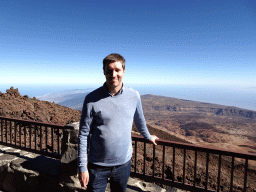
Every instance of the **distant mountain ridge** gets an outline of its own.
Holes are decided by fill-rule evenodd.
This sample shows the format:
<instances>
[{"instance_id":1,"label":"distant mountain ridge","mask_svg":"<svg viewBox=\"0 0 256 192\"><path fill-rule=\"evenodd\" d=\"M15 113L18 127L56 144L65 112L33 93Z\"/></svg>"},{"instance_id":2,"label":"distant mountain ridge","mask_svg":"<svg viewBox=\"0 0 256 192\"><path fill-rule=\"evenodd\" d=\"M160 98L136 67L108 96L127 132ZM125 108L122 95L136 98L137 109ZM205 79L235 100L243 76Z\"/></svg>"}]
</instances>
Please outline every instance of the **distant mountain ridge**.
<instances>
[{"instance_id":1,"label":"distant mountain ridge","mask_svg":"<svg viewBox=\"0 0 256 192\"><path fill-rule=\"evenodd\" d=\"M83 102L86 95L92 91L94 90L90 88L91 89L78 89L65 91L57 92L52 93L37 97L39 100L53 102L53 101L58 104L64 106L81 111L82 109Z\"/></svg>"},{"instance_id":2,"label":"distant mountain ridge","mask_svg":"<svg viewBox=\"0 0 256 192\"><path fill-rule=\"evenodd\" d=\"M205 113L209 113L221 116L242 117L253 119L256 119L256 111L249 110L236 107L232 106L227 106L209 103L195 101L179 99L170 97L161 96L146 94L148 95L142 95L141 97L143 105L143 109L149 111L153 110L158 111L158 110L162 111L183 112L192 112Z\"/></svg>"},{"instance_id":3,"label":"distant mountain ridge","mask_svg":"<svg viewBox=\"0 0 256 192\"><path fill-rule=\"evenodd\" d=\"M83 103L86 96L89 92L85 93L72 94L72 96L70 97L71 98L58 103L60 105L68 107L74 109L78 110L82 110ZM72 97L73 96L75 97Z\"/></svg>"},{"instance_id":4,"label":"distant mountain ridge","mask_svg":"<svg viewBox=\"0 0 256 192\"><path fill-rule=\"evenodd\" d=\"M196 144L228 149L232 148L238 151L256 153L256 151L252 146L256 146L256 111L227 106L194 101L184 100L168 97L152 95L142 95L141 98L145 117L148 124L153 127L167 132L180 138L193 143Z\"/></svg>"},{"instance_id":5,"label":"distant mountain ridge","mask_svg":"<svg viewBox=\"0 0 256 192\"><path fill-rule=\"evenodd\" d=\"M78 98L80 94L84 94L86 95L92 91L94 90L91 88L87 88L89 89L80 89L68 90L55 92L51 93L41 96L37 96L36 98L40 100L52 102L54 101L56 103L64 102L64 101L72 99L76 99L77 96Z\"/></svg>"},{"instance_id":6,"label":"distant mountain ridge","mask_svg":"<svg viewBox=\"0 0 256 192\"><path fill-rule=\"evenodd\" d=\"M170 97L165 97L165 96L146 94L148 95L142 95L141 97L143 105L143 109L149 111L163 111L182 112L186 112L209 113L214 114L219 116L242 117L252 119L256 119L256 111L244 109L232 106L227 106L209 103L181 99ZM56 93L50 94L43 96L37 97L38 99L47 101L51 102L53 101L58 104L74 109L78 110L82 110L82 106L84 101L85 96L93 89L87 89L85 90L74 90Z\"/></svg>"}]
</instances>

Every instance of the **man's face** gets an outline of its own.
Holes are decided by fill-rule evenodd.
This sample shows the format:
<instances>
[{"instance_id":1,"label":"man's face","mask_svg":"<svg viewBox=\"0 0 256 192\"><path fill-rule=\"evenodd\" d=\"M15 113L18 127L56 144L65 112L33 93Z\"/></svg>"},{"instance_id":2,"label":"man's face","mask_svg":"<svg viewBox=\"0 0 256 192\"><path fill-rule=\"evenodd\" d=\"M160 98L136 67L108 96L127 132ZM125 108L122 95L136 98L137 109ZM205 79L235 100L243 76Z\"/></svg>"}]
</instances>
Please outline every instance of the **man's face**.
<instances>
[{"instance_id":1,"label":"man's face","mask_svg":"<svg viewBox=\"0 0 256 192\"><path fill-rule=\"evenodd\" d=\"M109 88L117 88L121 89L122 85L123 75L124 77L125 71L123 68L121 63L119 62L114 62L109 64L108 64L105 69L104 74L106 78L106 83Z\"/></svg>"}]
</instances>

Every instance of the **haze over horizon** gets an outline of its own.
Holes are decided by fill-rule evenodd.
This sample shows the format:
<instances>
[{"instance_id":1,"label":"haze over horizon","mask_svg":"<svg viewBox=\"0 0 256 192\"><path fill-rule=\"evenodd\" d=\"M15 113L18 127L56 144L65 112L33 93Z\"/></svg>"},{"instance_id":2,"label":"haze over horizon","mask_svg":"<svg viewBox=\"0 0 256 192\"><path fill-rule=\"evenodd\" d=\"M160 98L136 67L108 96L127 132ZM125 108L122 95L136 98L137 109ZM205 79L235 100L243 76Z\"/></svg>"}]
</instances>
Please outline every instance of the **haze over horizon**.
<instances>
[{"instance_id":1,"label":"haze over horizon","mask_svg":"<svg viewBox=\"0 0 256 192\"><path fill-rule=\"evenodd\" d=\"M160 86L169 90L174 86L200 86L207 87L210 95L210 90L220 86L224 92L231 89L240 91L241 99L248 103L256 110L256 87L255 78L256 70L255 65L256 49L256 2L252 0L217 0L213 1L195 0L185 0L173 1L163 0L157 1L147 0L122 2L113 0L107 1L98 0L94 1L85 0L69 1L71 0L39 1L28 0L24 1L12 0L14 1L2 1L0 8L0 44L0 81L5 90L10 85L16 87L28 85L60 85L71 86L75 84L89 86L93 84L101 85L105 81L102 70L102 59L111 52L121 53L126 58L126 73L124 79L125 83L140 86Z\"/></svg>"}]
</instances>

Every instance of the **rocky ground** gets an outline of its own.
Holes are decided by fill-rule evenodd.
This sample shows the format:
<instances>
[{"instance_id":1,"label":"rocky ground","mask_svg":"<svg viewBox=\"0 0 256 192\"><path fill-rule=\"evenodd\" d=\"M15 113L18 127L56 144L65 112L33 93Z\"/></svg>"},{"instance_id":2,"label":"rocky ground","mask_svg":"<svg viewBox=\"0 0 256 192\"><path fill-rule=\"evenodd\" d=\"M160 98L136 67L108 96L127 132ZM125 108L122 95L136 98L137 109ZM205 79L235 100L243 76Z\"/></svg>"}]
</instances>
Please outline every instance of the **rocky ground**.
<instances>
[{"instance_id":1,"label":"rocky ground","mask_svg":"<svg viewBox=\"0 0 256 192\"><path fill-rule=\"evenodd\" d=\"M79 121L81 113L80 111L71 109L54 103L55 102L40 101L34 97L30 99L27 95L21 96L17 89L11 88L6 90L6 93L0 93L0 116L2 116L20 119L31 120L35 121L52 123L57 124L63 125L74 122Z\"/></svg>"}]
</instances>

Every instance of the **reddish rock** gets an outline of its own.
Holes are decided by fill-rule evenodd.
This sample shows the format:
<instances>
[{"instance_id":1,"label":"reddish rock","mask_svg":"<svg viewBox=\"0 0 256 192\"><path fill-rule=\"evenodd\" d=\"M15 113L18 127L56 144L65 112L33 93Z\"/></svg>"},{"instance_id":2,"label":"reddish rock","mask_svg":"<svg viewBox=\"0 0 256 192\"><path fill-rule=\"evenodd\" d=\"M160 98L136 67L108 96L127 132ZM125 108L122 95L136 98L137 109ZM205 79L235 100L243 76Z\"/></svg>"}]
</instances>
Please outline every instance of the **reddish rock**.
<instances>
[{"instance_id":1,"label":"reddish rock","mask_svg":"<svg viewBox=\"0 0 256 192\"><path fill-rule=\"evenodd\" d=\"M20 95L19 90L12 87L6 90L6 93L0 93L0 116L4 116L14 118L44 122L52 123L57 124L64 125L70 123L75 122L80 120L81 111L76 110L72 109L53 103L46 101L40 101L34 97L30 98L26 95L24 96Z\"/></svg>"}]
</instances>

